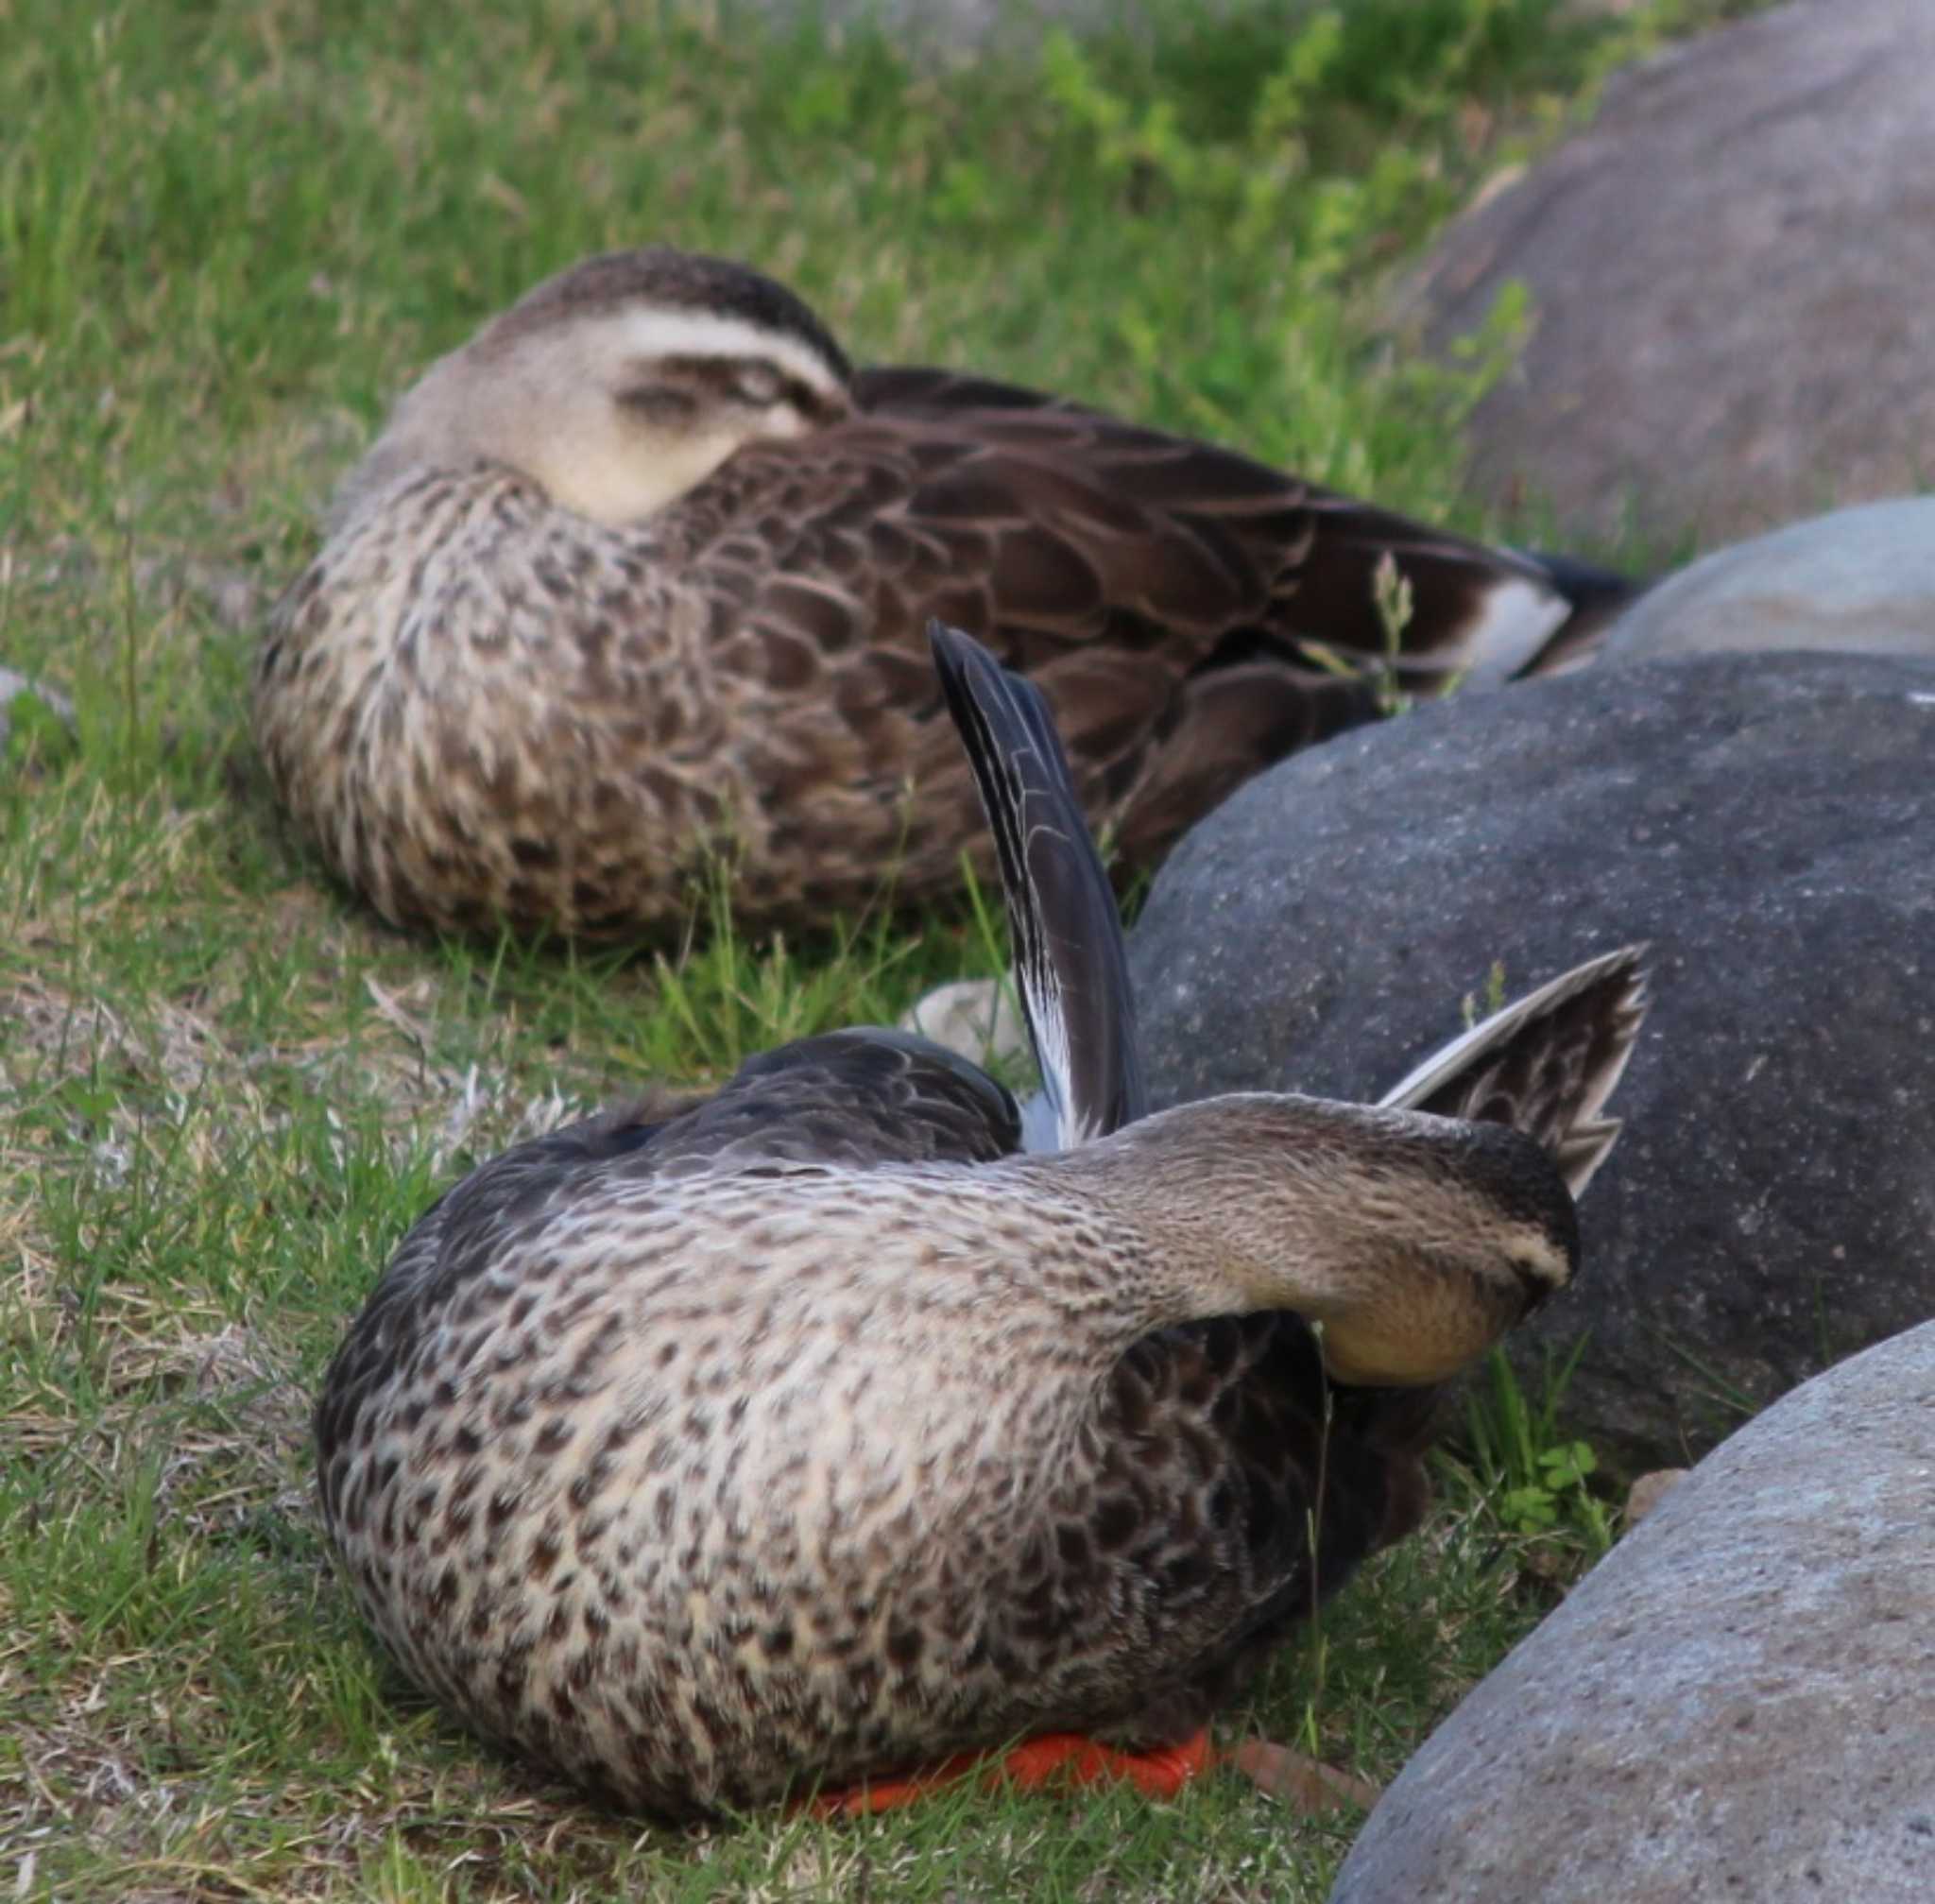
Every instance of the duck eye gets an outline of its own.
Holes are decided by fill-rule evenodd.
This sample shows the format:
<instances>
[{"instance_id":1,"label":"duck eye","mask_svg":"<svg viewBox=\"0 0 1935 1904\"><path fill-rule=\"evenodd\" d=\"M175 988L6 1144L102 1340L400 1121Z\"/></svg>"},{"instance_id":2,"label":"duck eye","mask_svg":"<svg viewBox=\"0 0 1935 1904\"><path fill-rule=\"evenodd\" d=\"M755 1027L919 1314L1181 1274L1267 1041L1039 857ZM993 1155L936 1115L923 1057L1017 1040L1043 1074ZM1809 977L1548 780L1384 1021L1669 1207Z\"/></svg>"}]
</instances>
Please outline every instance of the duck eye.
<instances>
[{"instance_id":1,"label":"duck eye","mask_svg":"<svg viewBox=\"0 0 1935 1904\"><path fill-rule=\"evenodd\" d=\"M770 405L779 398L783 389L783 380L779 372L770 366L762 363L742 365L736 369L734 383L737 395L745 403L761 406Z\"/></svg>"},{"instance_id":2,"label":"duck eye","mask_svg":"<svg viewBox=\"0 0 1935 1904\"><path fill-rule=\"evenodd\" d=\"M646 423L659 426L674 426L689 422L696 413L696 401L692 393L660 384L647 384L621 389L616 396L621 407Z\"/></svg>"}]
</instances>

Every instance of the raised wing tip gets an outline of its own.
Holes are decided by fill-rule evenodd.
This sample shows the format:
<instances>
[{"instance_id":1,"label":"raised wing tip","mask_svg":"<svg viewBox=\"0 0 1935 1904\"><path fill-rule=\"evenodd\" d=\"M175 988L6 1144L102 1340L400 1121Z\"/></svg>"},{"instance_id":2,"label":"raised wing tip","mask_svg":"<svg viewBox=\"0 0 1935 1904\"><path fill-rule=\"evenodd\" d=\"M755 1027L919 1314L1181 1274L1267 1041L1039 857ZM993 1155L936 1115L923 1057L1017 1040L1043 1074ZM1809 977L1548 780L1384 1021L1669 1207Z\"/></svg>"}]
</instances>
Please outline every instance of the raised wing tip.
<instances>
[{"instance_id":1,"label":"raised wing tip","mask_svg":"<svg viewBox=\"0 0 1935 1904\"><path fill-rule=\"evenodd\" d=\"M1628 1025L1623 1042L1628 1049L1648 1003L1643 959L1649 947L1637 942L1582 963L1491 1014L1430 1055L1378 1100L1386 1107L1418 1107L1422 1100L1503 1044L1521 1027L1547 1017L1598 985L1608 986L1607 1009L1613 1019Z\"/></svg>"},{"instance_id":2,"label":"raised wing tip","mask_svg":"<svg viewBox=\"0 0 1935 1904\"><path fill-rule=\"evenodd\" d=\"M1583 1192L1610 1154L1623 1126L1620 1119L1602 1119L1577 1124L1559 1142L1554 1156L1559 1169L1575 1201Z\"/></svg>"},{"instance_id":3,"label":"raised wing tip","mask_svg":"<svg viewBox=\"0 0 1935 1904\"><path fill-rule=\"evenodd\" d=\"M1603 1129L1604 1136L1583 1177L1572 1186L1575 1197L1607 1154L1619 1128L1619 1121L1600 1119L1600 1112L1621 1080L1636 1043L1637 1035L1651 1003L1650 976L1643 961L1650 946L1642 942L1628 946L1583 968L1581 982L1567 997L1578 997L1599 986L1607 991L1601 1013L1606 1039L1574 1115L1572 1137L1583 1138Z\"/></svg>"},{"instance_id":4,"label":"raised wing tip","mask_svg":"<svg viewBox=\"0 0 1935 1904\"><path fill-rule=\"evenodd\" d=\"M1546 1143L1576 1196L1611 1152L1619 1124L1601 1115L1629 1063L1649 1002L1644 944L1634 944L1584 962L1507 1005L1425 1059L1381 1101L1386 1105L1455 1116L1502 1116Z\"/></svg>"}]
</instances>

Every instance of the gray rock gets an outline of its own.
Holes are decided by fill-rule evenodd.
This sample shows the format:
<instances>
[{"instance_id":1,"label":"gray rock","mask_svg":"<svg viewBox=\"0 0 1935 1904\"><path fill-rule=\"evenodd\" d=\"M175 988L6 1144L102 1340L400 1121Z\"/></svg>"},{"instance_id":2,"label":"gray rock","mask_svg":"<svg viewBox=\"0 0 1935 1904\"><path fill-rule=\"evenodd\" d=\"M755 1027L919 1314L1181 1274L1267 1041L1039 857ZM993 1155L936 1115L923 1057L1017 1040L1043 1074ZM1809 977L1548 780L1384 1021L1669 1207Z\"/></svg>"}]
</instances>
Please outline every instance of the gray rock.
<instances>
[{"instance_id":1,"label":"gray rock","mask_svg":"<svg viewBox=\"0 0 1935 1904\"><path fill-rule=\"evenodd\" d=\"M1590 1335L1566 1399L1568 1422L1623 1467L1667 1467L1710 1446L1746 1413L1837 1359L1935 1313L1935 661L1783 654L1652 661L1462 695L1310 749L1256 779L1186 837L1155 882L1130 950L1157 1106L1236 1089L1291 1089L1373 1099L1461 1026L1460 999L1484 993L1496 960L1510 994L1627 941L1651 940L1654 1003L1613 1106L1626 1129L1584 1201L1584 1273L1513 1342L1527 1372Z\"/></svg>"},{"instance_id":2,"label":"gray rock","mask_svg":"<svg viewBox=\"0 0 1935 1904\"><path fill-rule=\"evenodd\" d=\"M1629 1489L1623 1512L1625 1525L1630 1528L1654 1511L1666 1497L1688 1473L1686 1468L1669 1468L1651 1471L1635 1479Z\"/></svg>"},{"instance_id":3,"label":"gray rock","mask_svg":"<svg viewBox=\"0 0 1935 1904\"><path fill-rule=\"evenodd\" d=\"M1620 617L1598 651L1601 662L1692 653L1807 648L1852 652L1935 655L1935 496L1897 499L1840 510L1717 551L1652 589Z\"/></svg>"},{"instance_id":4,"label":"gray rock","mask_svg":"<svg viewBox=\"0 0 1935 1904\"><path fill-rule=\"evenodd\" d=\"M53 712L72 730L76 725L75 708L68 697L9 667L0 664L0 752L4 752L11 734L10 712L15 701L24 695L39 700Z\"/></svg>"},{"instance_id":5,"label":"gray rock","mask_svg":"<svg viewBox=\"0 0 1935 1904\"><path fill-rule=\"evenodd\" d=\"M1537 327L1513 375L1481 403L1471 421L1475 480L1493 498L1515 502L1526 488L1552 504L1561 537L1617 535L1631 518L1655 535L1695 528L1708 539L1750 533L1824 506L1912 490L1927 472L1935 422L1935 8L1911 0L1802 0L1732 25L1616 79L1593 126L1450 228L1412 286L1407 300L1435 348L1475 328L1507 282L1523 281L1533 298Z\"/></svg>"},{"instance_id":6,"label":"gray rock","mask_svg":"<svg viewBox=\"0 0 1935 1904\"><path fill-rule=\"evenodd\" d=\"M1923 1904L1935 1895L1935 1323L1875 1347L1796 1390L1701 1464L1442 1724L1384 1794L1341 1871L1330 1904L1430 1899L1433 1904L1681 1904L1681 1900L1861 1900L1861 1904Z\"/></svg>"},{"instance_id":7,"label":"gray rock","mask_svg":"<svg viewBox=\"0 0 1935 1904\"><path fill-rule=\"evenodd\" d=\"M966 979L946 983L923 995L899 1020L899 1027L925 1037L978 1065L1005 1072L1020 1064L1030 1055L1026 1028L1011 986L997 979Z\"/></svg>"}]
</instances>

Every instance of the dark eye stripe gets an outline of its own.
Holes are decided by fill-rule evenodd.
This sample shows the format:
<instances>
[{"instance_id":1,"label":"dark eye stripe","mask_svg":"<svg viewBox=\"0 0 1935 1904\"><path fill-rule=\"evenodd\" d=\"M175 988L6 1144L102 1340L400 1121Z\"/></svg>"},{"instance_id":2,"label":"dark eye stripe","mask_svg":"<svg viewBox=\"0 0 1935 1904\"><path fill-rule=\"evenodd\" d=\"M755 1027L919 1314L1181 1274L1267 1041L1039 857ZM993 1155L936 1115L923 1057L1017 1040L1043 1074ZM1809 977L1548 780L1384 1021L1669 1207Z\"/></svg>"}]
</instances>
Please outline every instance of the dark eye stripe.
<instances>
[{"instance_id":1,"label":"dark eye stripe","mask_svg":"<svg viewBox=\"0 0 1935 1904\"><path fill-rule=\"evenodd\" d=\"M652 422L669 424L689 421L696 412L699 401L694 393L661 384L642 384L618 391L617 400L621 406Z\"/></svg>"},{"instance_id":2,"label":"dark eye stripe","mask_svg":"<svg viewBox=\"0 0 1935 1904\"><path fill-rule=\"evenodd\" d=\"M753 355L685 356L671 356L639 365L640 388L675 388L683 384L694 396L768 407L786 402L811 420L823 421L839 413L844 405L781 368L770 359Z\"/></svg>"}]
</instances>

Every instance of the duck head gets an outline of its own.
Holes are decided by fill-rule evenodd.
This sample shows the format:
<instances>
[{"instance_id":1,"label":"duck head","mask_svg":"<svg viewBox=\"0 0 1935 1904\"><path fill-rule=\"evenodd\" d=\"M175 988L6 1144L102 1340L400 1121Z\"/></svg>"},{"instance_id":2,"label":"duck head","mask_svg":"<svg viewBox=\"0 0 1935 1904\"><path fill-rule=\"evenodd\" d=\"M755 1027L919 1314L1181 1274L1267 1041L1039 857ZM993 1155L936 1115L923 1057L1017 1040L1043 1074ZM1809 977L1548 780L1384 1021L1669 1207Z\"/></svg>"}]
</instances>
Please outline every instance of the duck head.
<instances>
[{"instance_id":1,"label":"duck head","mask_svg":"<svg viewBox=\"0 0 1935 1904\"><path fill-rule=\"evenodd\" d=\"M1181 1106L1052 1160L1070 1178L1104 1177L1110 1205L1124 1209L1151 1245L1132 1274L1145 1284L1139 1296L1167 1320L1272 1309L1293 1310L1319 1328L1327 1368L1337 1381L1362 1385L1425 1385L1455 1376L1574 1276L1580 1257L1574 1201L1553 1158L1533 1139L1507 1126L1289 1095L1243 1093Z\"/></svg>"},{"instance_id":2,"label":"duck head","mask_svg":"<svg viewBox=\"0 0 1935 1904\"><path fill-rule=\"evenodd\" d=\"M835 341L806 304L783 286L736 263L656 247L595 256L541 283L429 369L399 402L382 436L340 490L333 514L339 523L361 500L411 470L497 462L541 486L557 505L608 527L637 523L693 489L747 442L798 437L849 413L850 366Z\"/></svg>"}]
</instances>

